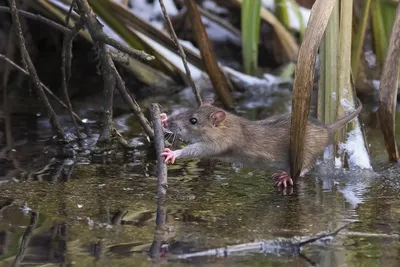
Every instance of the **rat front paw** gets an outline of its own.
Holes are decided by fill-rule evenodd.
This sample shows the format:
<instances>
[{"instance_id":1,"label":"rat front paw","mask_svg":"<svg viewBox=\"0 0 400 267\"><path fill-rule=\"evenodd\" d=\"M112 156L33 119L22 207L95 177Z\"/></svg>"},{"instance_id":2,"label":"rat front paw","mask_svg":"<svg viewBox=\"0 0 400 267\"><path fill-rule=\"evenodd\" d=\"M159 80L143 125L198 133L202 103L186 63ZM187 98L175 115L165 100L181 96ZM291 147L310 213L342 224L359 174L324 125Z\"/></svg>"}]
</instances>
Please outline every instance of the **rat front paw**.
<instances>
[{"instance_id":1,"label":"rat front paw","mask_svg":"<svg viewBox=\"0 0 400 267\"><path fill-rule=\"evenodd\" d=\"M165 148L163 153L160 153L162 154L160 155L165 157L165 161L163 162L168 163L169 159L173 165L175 161L175 159L180 155L176 152L178 151L174 151L168 148Z\"/></svg>"},{"instance_id":2,"label":"rat front paw","mask_svg":"<svg viewBox=\"0 0 400 267\"><path fill-rule=\"evenodd\" d=\"M276 181L275 186L279 187L279 186L283 185L286 189L288 183L293 186L293 181L291 177L285 172L277 172L272 175L272 179L273 177Z\"/></svg>"},{"instance_id":3,"label":"rat front paw","mask_svg":"<svg viewBox=\"0 0 400 267\"><path fill-rule=\"evenodd\" d=\"M166 113L161 113L163 114L160 114L162 124L164 128L167 128L167 118L168 120L167 115Z\"/></svg>"}]
</instances>

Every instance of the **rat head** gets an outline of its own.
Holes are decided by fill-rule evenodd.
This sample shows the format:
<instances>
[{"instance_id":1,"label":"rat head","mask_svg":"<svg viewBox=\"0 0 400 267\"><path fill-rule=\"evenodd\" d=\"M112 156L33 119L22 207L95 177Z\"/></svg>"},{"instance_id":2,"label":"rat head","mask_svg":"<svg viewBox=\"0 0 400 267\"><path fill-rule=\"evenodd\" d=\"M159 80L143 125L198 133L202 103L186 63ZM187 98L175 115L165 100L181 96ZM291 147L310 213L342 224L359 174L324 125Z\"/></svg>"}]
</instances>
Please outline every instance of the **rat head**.
<instances>
[{"instance_id":1,"label":"rat head","mask_svg":"<svg viewBox=\"0 0 400 267\"><path fill-rule=\"evenodd\" d=\"M216 130L219 128L224 127L224 122L227 115L225 111L212 105L213 101L212 99L206 99L201 106L195 109L191 109L171 117L167 119L168 130L175 134L180 138L189 143L195 143L204 141L206 142L215 141L216 135Z\"/></svg>"}]
</instances>

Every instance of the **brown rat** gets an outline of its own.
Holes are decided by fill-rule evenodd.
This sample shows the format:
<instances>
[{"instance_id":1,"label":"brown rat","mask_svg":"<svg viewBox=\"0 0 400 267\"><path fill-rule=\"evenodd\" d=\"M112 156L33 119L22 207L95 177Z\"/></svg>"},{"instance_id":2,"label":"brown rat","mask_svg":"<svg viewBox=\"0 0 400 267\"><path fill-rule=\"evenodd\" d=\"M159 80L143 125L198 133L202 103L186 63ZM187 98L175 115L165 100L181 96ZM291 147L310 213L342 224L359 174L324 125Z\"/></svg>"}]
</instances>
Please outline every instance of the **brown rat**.
<instances>
[{"instance_id":1,"label":"brown rat","mask_svg":"<svg viewBox=\"0 0 400 267\"><path fill-rule=\"evenodd\" d=\"M222 109L212 105L213 99L206 99L200 107L186 111L171 117L167 118L166 114L162 114L163 126L190 145L175 151L166 148L163 154L166 158L164 162L174 162L176 158L194 157L207 158L215 158L222 161L242 164L253 168L268 169L274 168L281 171L272 175L277 181L278 186L282 184L286 187L287 183L293 184L292 178L288 174L290 170L290 135L291 119L290 114L278 115L263 120L251 121L227 112ZM358 106L356 110L340 119L334 123L327 125L313 118L310 118L306 129L303 166L300 176L303 176L314 167L317 159L329 143L334 131L345 125L359 114L362 108L362 103L358 100Z\"/></svg>"}]
</instances>

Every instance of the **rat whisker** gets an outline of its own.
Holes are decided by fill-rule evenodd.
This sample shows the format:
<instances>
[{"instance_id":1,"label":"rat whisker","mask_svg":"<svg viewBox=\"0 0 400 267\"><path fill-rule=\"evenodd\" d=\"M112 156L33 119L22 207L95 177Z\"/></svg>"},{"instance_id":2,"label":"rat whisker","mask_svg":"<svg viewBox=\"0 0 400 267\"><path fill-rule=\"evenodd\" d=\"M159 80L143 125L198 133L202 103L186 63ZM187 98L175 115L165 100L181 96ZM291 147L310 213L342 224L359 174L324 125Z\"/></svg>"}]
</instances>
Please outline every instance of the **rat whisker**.
<instances>
[{"instance_id":1,"label":"rat whisker","mask_svg":"<svg viewBox=\"0 0 400 267\"><path fill-rule=\"evenodd\" d=\"M172 142L171 143L173 147L176 139L176 137L178 135L175 134L174 133L173 138Z\"/></svg>"},{"instance_id":2,"label":"rat whisker","mask_svg":"<svg viewBox=\"0 0 400 267\"><path fill-rule=\"evenodd\" d=\"M172 138L176 135L173 133L169 133L168 137L167 138L169 142L171 139Z\"/></svg>"}]
</instances>

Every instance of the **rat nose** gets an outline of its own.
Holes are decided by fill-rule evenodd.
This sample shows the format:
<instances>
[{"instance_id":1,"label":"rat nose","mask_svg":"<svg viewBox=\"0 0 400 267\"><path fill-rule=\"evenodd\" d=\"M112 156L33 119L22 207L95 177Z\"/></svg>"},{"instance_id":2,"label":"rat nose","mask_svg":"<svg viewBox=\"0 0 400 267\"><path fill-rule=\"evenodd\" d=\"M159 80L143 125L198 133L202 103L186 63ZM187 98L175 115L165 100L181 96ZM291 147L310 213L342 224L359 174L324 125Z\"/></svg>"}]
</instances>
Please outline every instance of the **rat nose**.
<instances>
[{"instance_id":1,"label":"rat nose","mask_svg":"<svg viewBox=\"0 0 400 267\"><path fill-rule=\"evenodd\" d=\"M167 127L170 131L175 132L178 128L178 124L172 120L167 120Z\"/></svg>"}]
</instances>

